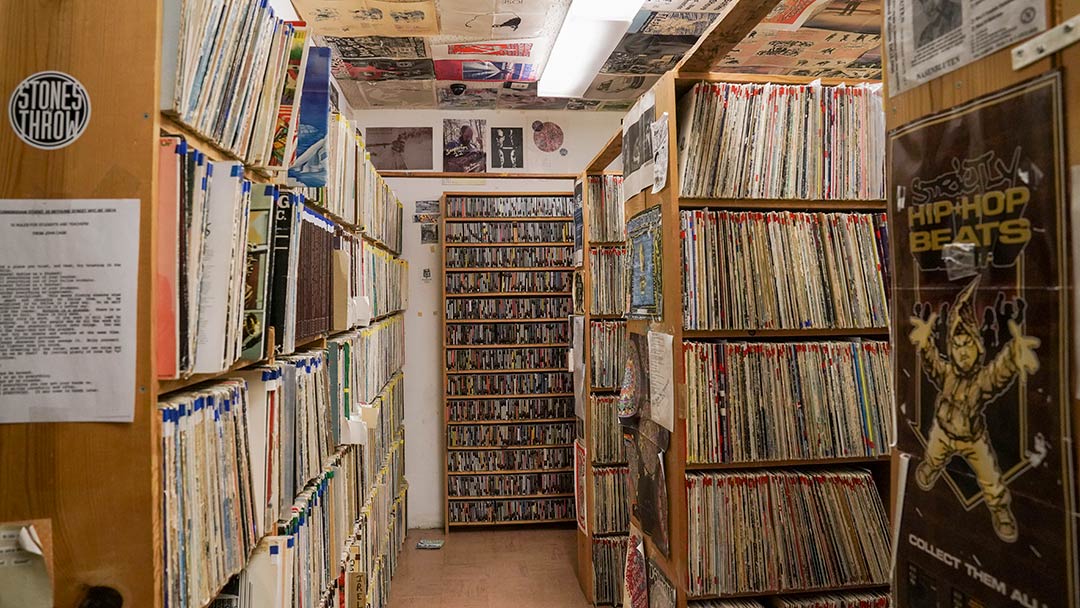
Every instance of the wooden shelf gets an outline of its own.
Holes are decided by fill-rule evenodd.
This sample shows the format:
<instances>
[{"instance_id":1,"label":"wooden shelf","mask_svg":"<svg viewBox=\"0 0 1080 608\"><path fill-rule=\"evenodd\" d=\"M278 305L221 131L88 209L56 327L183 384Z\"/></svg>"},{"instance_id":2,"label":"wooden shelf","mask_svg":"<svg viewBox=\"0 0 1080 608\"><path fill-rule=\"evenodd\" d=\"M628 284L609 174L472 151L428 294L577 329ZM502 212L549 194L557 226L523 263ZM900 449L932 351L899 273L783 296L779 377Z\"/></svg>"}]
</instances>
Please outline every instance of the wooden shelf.
<instances>
[{"instance_id":1,"label":"wooden shelf","mask_svg":"<svg viewBox=\"0 0 1080 608\"><path fill-rule=\"evenodd\" d=\"M448 370L446 375L471 375L495 373L520 373L566 371L564 368L528 368L524 369L506 369L484 370L468 370L462 371Z\"/></svg>"},{"instance_id":2,"label":"wooden shelf","mask_svg":"<svg viewBox=\"0 0 1080 608\"><path fill-rule=\"evenodd\" d=\"M456 522L448 521L448 527L454 527L483 526L525 525L538 524L551 524L576 522L575 518L566 518L562 519L525 520L500 521L480 522Z\"/></svg>"},{"instance_id":3,"label":"wooden shelf","mask_svg":"<svg viewBox=\"0 0 1080 608\"><path fill-rule=\"evenodd\" d=\"M609 468L624 467L628 466L628 461L619 461L617 462L606 463L604 462L590 462L590 466L594 468Z\"/></svg>"},{"instance_id":4,"label":"wooden shelf","mask_svg":"<svg viewBox=\"0 0 1080 608\"><path fill-rule=\"evenodd\" d=\"M517 217L488 217L445 217L443 221L452 223L467 222L519 222L526 223L545 222L549 221L554 222L569 222L573 221L573 217L565 216L539 216Z\"/></svg>"},{"instance_id":5,"label":"wooden shelf","mask_svg":"<svg viewBox=\"0 0 1080 608\"><path fill-rule=\"evenodd\" d=\"M573 443L567 444L544 444L534 445L512 446L447 446L448 451L508 451L517 450L540 449L567 448L573 448Z\"/></svg>"},{"instance_id":6,"label":"wooden shelf","mask_svg":"<svg viewBox=\"0 0 1080 608\"><path fill-rule=\"evenodd\" d=\"M563 467L565 468L545 469L502 470L486 471L470 471L466 472L456 471L447 471L447 474L453 476L493 475L507 475L522 474L545 473L557 473L574 472L573 467Z\"/></svg>"},{"instance_id":7,"label":"wooden shelf","mask_svg":"<svg viewBox=\"0 0 1080 608\"><path fill-rule=\"evenodd\" d=\"M590 387L589 390L590 392L599 393L621 392L621 387Z\"/></svg>"},{"instance_id":8,"label":"wooden shelf","mask_svg":"<svg viewBox=\"0 0 1080 608\"><path fill-rule=\"evenodd\" d=\"M443 243L447 247L486 247L490 248L507 247L573 247L573 241L567 242L511 242L489 243L459 243L449 242Z\"/></svg>"},{"instance_id":9,"label":"wooden shelf","mask_svg":"<svg viewBox=\"0 0 1080 608\"><path fill-rule=\"evenodd\" d=\"M401 253L400 251L395 251L382 241L363 232L358 233L362 239L382 250L391 254L395 257L399 257Z\"/></svg>"},{"instance_id":10,"label":"wooden shelf","mask_svg":"<svg viewBox=\"0 0 1080 608\"><path fill-rule=\"evenodd\" d=\"M481 496L449 496L448 500L452 501L475 500L504 500L525 499L548 498L560 498L573 497L575 494L571 493L541 494L517 495Z\"/></svg>"},{"instance_id":11,"label":"wooden shelf","mask_svg":"<svg viewBox=\"0 0 1080 608\"><path fill-rule=\"evenodd\" d=\"M790 84L801 85L808 84L819 80L822 86L830 86L868 84L880 84L880 80L848 78L796 76L773 74L747 74L720 72L680 71L676 73L676 86L680 88L699 82L753 84Z\"/></svg>"},{"instance_id":12,"label":"wooden shelf","mask_svg":"<svg viewBox=\"0 0 1080 608\"><path fill-rule=\"evenodd\" d=\"M533 343L531 344L492 344L470 345L452 345L444 344L444 348L451 350L486 349L514 349L529 348L552 347L569 347L570 343Z\"/></svg>"},{"instance_id":13,"label":"wooden shelf","mask_svg":"<svg viewBox=\"0 0 1080 608\"><path fill-rule=\"evenodd\" d=\"M717 471L803 467L831 466L887 463L891 461L891 456L866 456L844 457L811 459L775 460L759 460L743 462L721 463L687 463L685 467L687 471Z\"/></svg>"},{"instance_id":14,"label":"wooden shelf","mask_svg":"<svg viewBox=\"0 0 1080 608\"><path fill-rule=\"evenodd\" d=\"M443 271L449 273L460 272L492 272L503 271L507 272L522 271L574 271L575 267L553 267L532 266L528 267L487 267L465 268L447 268Z\"/></svg>"},{"instance_id":15,"label":"wooden shelf","mask_svg":"<svg viewBox=\"0 0 1080 608\"><path fill-rule=\"evenodd\" d=\"M446 324L476 324L499 323L531 323L554 322L569 322L568 317L559 317L555 318L533 318L511 319L445 319Z\"/></svg>"},{"instance_id":16,"label":"wooden shelf","mask_svg":"<svg viewBox=\"0 0 1080 608\"><path fill-rule=\"evenodd\" d=\"M679 197L679 205L681 209L751 210L769 211L778 210L801 211L874 211L885 212L888 204L883 199L869 200L822 200L800 199L736 199Z\"/></svg>"},{"instance_id":17,"label":"wooden shelf","mask_svg":"<svg viewBox=\"0 0 1080 608\"><path fill-rule=\"evenodd\" d=\"M242 359L223 371L214 373L199 374L195 374L187 378L171 380L158 380L158 391L159 397L165 396L169 393L175 392L190 388L203 383L218 380L223 380L229 375L252 366L263 364L265 361L251 361Z\"/></svg>"},{"instance_id":18,"label":"wooden shelf","mask_svg":"<svg viewBox=\"0 0 1080 608\"><path fill-rule=\"evenodd\" d=\"M589 320L626 320L625 314L600 314L588 313Z\"/></svg>"},{"instance_id":19,"label":"wooden shelf","mask_svg":"<svg viewBox=\"0 0 1080 608\"><path fill-rule=\"evenodd\" d=\"M803 588L783 590L774 590L743 592L729 594L693 595L688 596L688 601L714 600L741 598L766 597L808 594L820 594L850 591L888 589L891 583L885 582L883 583L869 583L809 588Z\"/></svg>"},{"instance_id":20,"label":"wooden shelf","mask_svg":"<svg viewBox=\"0 0 1080 608\"><path fill-rule=\"evenodd\" d=\"M573 397L575 393L541 393L537 394L502 394L480 395L445 395L446 400L481 400L511 398L534 398L557 397Z\"/></svg>"},{"instance_id":21,"label":"wooden shelf","mask_svg":"<svg viewBox=\"0 0 1080 608\"><path fill-rule=\"evenodd\" d=\"M739 338L743 339L768 338L795 338L805 340L809 339L835 337L888 337L890 331L886 328L808 328L804 329L771 329L741 330L682 330L683 338Z\"/></svg>"},{"instance_id":22,"label":"wooden shelf","mask_svg":"<svg viewBox=\"0 0 1080 608\"><path fill-rule=\"evenodd\" d=\"M552 292L527 292L507 291L505 292L490 292L468 293L446 293L444 297L449 298L491 297L501 297L505 298L522 297L541 297L548 296L569 297L572 293L568 291Z\"/></svg>"},{"instance_id":23,"label":"wooden shelf","mask_svg":"<svg viewBox=\"0 0 1080 608\"><path fill-rule=\"evenodd\" d=\"M589 241L589 249L597 248L618 247L626 247L629 241L593 241Z\"/></svg>"},{"instance_id":24,"label":"wooden shelf","mask_svg":"<svg viewBox=\"0 0 1080 608\"><path fill-rule=\"evenodd\" d=\"M554 423L558 423L575 422L577 418L571 417L569 418L555 418L533 419L494 420L476 420L454 421L446 421L447 426L474 425L496 425L519 424Z\"/></svg>"}]
</instances>

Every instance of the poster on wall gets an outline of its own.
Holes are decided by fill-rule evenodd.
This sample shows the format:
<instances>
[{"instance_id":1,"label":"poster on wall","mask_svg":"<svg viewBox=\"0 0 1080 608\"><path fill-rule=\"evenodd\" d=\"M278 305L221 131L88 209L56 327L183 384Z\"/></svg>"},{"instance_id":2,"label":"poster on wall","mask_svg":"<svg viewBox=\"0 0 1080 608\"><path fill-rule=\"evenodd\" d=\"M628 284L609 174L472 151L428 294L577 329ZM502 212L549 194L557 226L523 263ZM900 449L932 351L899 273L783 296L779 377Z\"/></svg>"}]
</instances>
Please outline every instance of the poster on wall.
<instances>
[{"instance_id":1,"label":"poster on wall","mask_svg":"<svg viewBox=\"0 0 1080 608\"><path fill-rule=\"evenodd\" d=\"M515 127L491 127L492 168L496 169L517 168L523 168L524 164L523 137L523 128Z\"/></svg>"},{"instance_id":2,"label":"poster on wall","mask_svg":"<svg viewBox=\"0 0 1080 608\"><path fill-rule=\"evenodd\" d=\"M896 230L896 377L908 380L897 383L898 449L910 455L897 550L898 606L1072 606L1078 604L1072 451L1069 424L1069 320L1066 299L1062 102L1060 73L1052 73L901 127L889 135L893 191L890 204Z\"/></svg>"},{"instance_id":3,"label":"poster on wall","mask_svg":"<svg viewBox=\"0 0 1080 608\"><path fill-rule=\"evenodd\" d=\"M573 265L580 268L583 264L583 208L584 186L582 180L576 179L574 187L573 208L572 212L574 244L573 249Z\"/></svg>"},{"instance_id":4,"label":"poster on wall","mask_svg":"<svg viewBox=\"0 0 1080 608\"><path fill-rule=\"evenodd\" d=\"M629 242L630 286L630 308L627 318L638 319L660 319L663 312L661 225L662 214L660 206L655 206L633 215L627 223L627 233Z\"/></svg>"},{"instance_id":5,"label":"poster on wall","mask_svg":"<svg viewBox=\"0 0 1080 608\"><path fill-rule=\"evenodd\" d=\"M484 173L487 169L487 154L485 147L486 120L480 119L443 119L443 171L461 173Z\"/></svg>"},{"instance_id":6,"label":"poster on wall","mask_svg":"<svg viewBox=\"0 0 1080 608\"><path fill-rule=\"evenodd\" d=\"M623 191L624 202L645 188L653 186L652 124L655 119L655 95L650 91L638 100L623 119L622 133Z\"/></svg>"},{"instance_id":7,"label":"poster on wall","mask_svg":"<svg viewBox=\"0 0 1080 608\"><path fill-rule=\"evenodd\" d=\"M310 187L323 187L327 184L328 168L326 163L328 124L330 105L330 49L315 47L309 51L298 115L299 125L297 131L295 156L289 165L288 176L291 182Z\"/></svg>"},{"instance_id":8,"label":"poster on wall","mask_svg":"<svg viewBox=\"0 0 1080 608\"><path fill-rule=\"evenodd\" d=\"M429 127L369 127L366 131L365 143L367 151L371 153L371 162L377 170L431 170L433 166L433 129Z\"/></svg>"},{"instance_id":9,"label":"poster on wall","mask_svg":"<svg viewBox=\"0 0 1080 608\"><path fill-rule=\"evenodd\" d=\"M888 56L889 89L893 95L948 73L1042 31L1047 27L1046 3L1039 0L1011 0L995 3L984 3L973 0L885 0L886 51Z\"/></svg>"}]
</instances>

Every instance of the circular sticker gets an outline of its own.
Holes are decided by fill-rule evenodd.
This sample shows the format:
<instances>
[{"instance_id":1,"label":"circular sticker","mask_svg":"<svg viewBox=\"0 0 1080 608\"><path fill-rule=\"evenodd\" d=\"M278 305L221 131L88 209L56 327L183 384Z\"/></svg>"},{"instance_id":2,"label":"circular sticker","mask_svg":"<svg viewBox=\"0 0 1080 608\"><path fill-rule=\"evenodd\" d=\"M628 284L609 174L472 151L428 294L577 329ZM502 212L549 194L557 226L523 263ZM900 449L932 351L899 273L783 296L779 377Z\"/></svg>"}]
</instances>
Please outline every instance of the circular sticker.
<instances>
[{"instance_id":1,"label":"circular sticker","mask_svg":"<svg viewBox=\"0 0 1080 608\"><path fill-rule=\"evenodd\" d=\"M87 128L91 112L90 98L84 86L75 78L62 72L44 71L29 76L15 88L10 98L8 108L9 121L16 135L27 144L38 149L53 150L68 146L80 137Z\"/></svg>"},{"instance_id":2,"label":"circular sticker","mask_svg":"<svg viewBox=\"0 0 1080 608\"><path fill-rule=\"evenodd\" d=\"M533 137L535 145L541 150L545 152L554 152L560 148L564 142L564 133L560 126L552 122L543 122L540 128L536 129L534 123L534 133Z\"/></svg>"}]
</instances>

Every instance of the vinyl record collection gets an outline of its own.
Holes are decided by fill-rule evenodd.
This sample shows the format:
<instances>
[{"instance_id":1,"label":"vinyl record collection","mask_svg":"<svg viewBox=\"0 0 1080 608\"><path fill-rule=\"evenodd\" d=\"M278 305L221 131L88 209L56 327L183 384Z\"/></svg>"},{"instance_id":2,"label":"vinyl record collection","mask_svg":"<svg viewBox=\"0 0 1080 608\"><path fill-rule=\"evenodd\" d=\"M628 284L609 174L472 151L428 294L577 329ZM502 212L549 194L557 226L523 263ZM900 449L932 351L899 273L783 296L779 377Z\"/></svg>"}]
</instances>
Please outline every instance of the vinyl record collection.
<instances>
[{"instance_id":1,"label":"vinyl record collection","mask_svg":"<svg viewBox=\"0 0 1080 608\"><path fill-rule=\"evenodd\" d=\"M395 254L400 254L402 242L403 205L369 160L363 165L363 197L360 201L358 224L361 232L382 245Z\"/></svg>"},{"instance_id":2,"label":"vinyl record collection","mask_svg":"<svg viewBox=\"0 0 1080 608\"><path fill-rule=\"evenodd\" d=\"M592 542L592 555L594 571L594 604L599 605L608 605L613 606L622 605L626 556L629 536L610 536L608 537L593 537Z\"/></svg>"},{"instance_id":3,"label":"vinyl record collection","mask_svg":"<svg viewBox=\"0 0 1080 608\"><path fill-rule=\"evenodd\" d=\"M681 211L683 254L683 323L685 329L882 328L888 325L888 309L875 226L879 220L875 215L852 213L735 212Z\"/></svg>"},{"instance_id":4,"label":"vinyl record collection","mask_svg":"<svg viewBox=\"0 0 1080 608\"><path fill-rule=\"evenodd\" d=\"M677 113L679 126L678 141L679 179L683 197L777 199L883 199L885 194L885 124L880 84L826 87L815 84L805 85L699 83L681 99Z\"/></svg>"},{"instance_id":5,"label":"vinyl record collection","mask_svg":"<svg viewBox=\"0 0 1080 608\"><path fill-rule=\"evenodd\" d=\"M568 195L523 195L488 196L478 195L461 196L447 195L444 206L446 218L467 218L471 217L490 218L520 218L529 221L539 218L555 217L569 219L572 212L572 196Z\"/></svg>"},{"instance_id":6,"label":"vinyl record collection","mask_svg":"<svg viewBox=\"0 0 1080 608\"><path fill-rule=\"evenodd\" d=\"M515 222L446 222L444 228L444 238L446 243L480 244L535 243L552 243L568 241L572 238L570 221L557 221L523 220Z\"/></svg>"},{"instance_id":7,"label":"vinyl record collection","mask_svg":"<svg viewBox=\"0 0 1080 608\"><path fill-rule=\"evenodd\" d=\"M624 247L601 247L589 249L591 280L591 313L595 315L623 315L627 312L629 288L628 275L628 249Z\"/></svg>"},{"instance_id":8,"label":"vinyl record collection","mask_svg":"<svg viewBox=\"0 0 1080 608\"><path fill-rule=\"evenodd\" d=\"M589 175L588 180L588 206L589 228L588 238L591 243L609 243L622 242L626 240L625 217L622 188L622 175L605 174L607 175Z\"/></svg>"},{"instance_id":9,"label":"vinyl record collection","mask_svg":"<svg viewBox=\"0 0 1080 608\"><path fill-rule=\"evenodd\" d=\"M521 495L556 494L573 493L573 478L571 472L558 472L556 473L534 473L510 475L487 475L465 476L455 475L448 478L448 492L450 497L487 497Z\"/></svg>"},{"instance_id":10,"label":"vinyl record collection","mask_svg":"<svg viewBox=\"0 0 1080 608\"><path fill-rule=\"evenodd\" d=\"M592 510L592 534L612 534L617 533L624 534L629 530L630 514L630 502L627 495L627 488L629 472L629 467L593 467L594 492L596 508Z\"/></svg>"},{"instance_id":11,"label":"vinyl record collection","mask_svg":"<svg viewBox=\"0 0 1080 608\"><path fill-rule=\"evenodd\" d=\"M574 406L572 397L549 397L545 398L522 398L488 399L470 401L466 400L453 400L447 402L448 422L458 422L480 420L494 421L540 419L560 419L573 417Z\"/></svg>"},{"instance_id":12,"label":"vinyl record collection","mask_svg":"<svg viewBox=\"0 0 1080 608\"><path fill-rule=\"evenodd\" d=\"M888 454L892 427L892 386L889 342L831 342L763 343L722 342L710 343L686 341L683 346L687 393L687 461L693 463L720 463L878 456Z\"/></svg>"},{"instance_id":13,"label":"vinyl record collection","mask_svg":"<svg viewBox=\"0 0 1080 608\"><path fill-rule=\"evenodd\" d=\"M628 330L626 321L592 321L590 325L591 329L591 381L594 388L611 389L621 386L623 370L625 366L627 355Z\"/></svg>"},{"instance_id":14,"label":"vinyl record collection","mask_svg":"<svg viewBox=\"0 0 1080 608\"><path fill-rule=\"evenodd\" d=\"M444 334L446 431L448 487L470 490L446 500L447 527L463 524L573 520L574 513L571 476L563 473L573 464L571 447L576 431L573 420L573 377L566 371L570 300L569 246L571 238L570 197L546 195L445 195L443 202L445 323ZM570 497L534 498L555 487L571 489ZM460 500L480 496L500 496L498 500ZM460 477L462 472L484 472L483 476ZM489 221L485 218L499 218L510 221ZM545 243L532 247L523 243Z\"/></svg>"},{"instance_id":15,"label":"vinyl record collection","mask_svg":"<svg viewBox=\"0 0 1080 608\"><path fill-rule=\"evenodd\" d=\"M776 597L769 605L755 600L706 600L689 602L688 607L693 608L846 608L888 608L892 605L889 593L857 592L849 593L834 593L802 597Z\"/></svg>"},{"instance_id":16,"label":"vinyl record collection","mask_svg":"<svg viewBox=\"0 0 1080 608\"><path fill-rule=\"evenodd\" d=\"M361 272L363 277L363 295L367 297L371 317L382 317L403 310L407 307L408 263L390 252L366 240L361 240L363 263Z\"/></svg>"},{"instance_id":17,"label":"vinyl record collection","mask_svg":"<svg viewBox=\"0 0 1080 608\"><path fill-rule=\"evenodd\" d=\"M590 450L593 465L613 464L626 462L623 438L617 415L618 395L594 395L589 396L590 402L591 441Z\"/></svg>"},{"instance_id":18,"label":"vinyl record collection","mask_svg":"<svg viewBox=\"0 0 1080 608\"><path fill-rule=\"evenodd\" d=\"M448 247L445 252L444 261L447 269L502 268L542 268L555 267L565 269L572 265L572 253L570 247L556 246L534 246L527 247L480 248L476 247Z\"/></svg>"},{"instance_id":19,"label":"vinyl record collection","mask_svg":"<svg viewBox=\"0 0 1080 608\"><path fill-rule=\"evenodd\" d=\"M356 376L354 392L354 398L363 403L370 403L391 378L403 368L405 360L405 324L403 315L398 314L378 322L368 327L358 330L354 353Z\"/></svg>"},{"instance_id":20,"label":"vinyl record collection","mask_svg":"<svg viewBox=\"0 0 1080 608\"><path fill-rule=\"evenodd\" d=\"M573 466L572 447L539 448L526 448L479 450L453 450L449 452L447 463L450 472L488 472L492 473L554 469L567 469Z\"/></svg>"},{"instance_id":21,"label":"vinyl record collection","mask_svg":"<svg viewBox=\"0 0 1080 608\"><path fill-rule=\"evenodd\" d=\"M170 0L164 3L162 40L161 101L163 109L216 145L252 166L279 169L286 169L293 158L298 122L297 107L306 65L307 31L304 22L287 22L275 17L270 4L257 0L244 0L220 6L210 0Z\"/></svg>"},{"instance_id":22,"label":"vinyl record collection","mask_svg":"<svg viewBox=\"0 0 1080 608\"><path fill-rule=\"evenodd\" d=\"M686 474L689 543L688 550L689 594L706 595L832 587L859 584L888 584L890 559L888 518L871 474L856 470L833 469L804 472L694 473Z\"/></svg>"}]
</instances>

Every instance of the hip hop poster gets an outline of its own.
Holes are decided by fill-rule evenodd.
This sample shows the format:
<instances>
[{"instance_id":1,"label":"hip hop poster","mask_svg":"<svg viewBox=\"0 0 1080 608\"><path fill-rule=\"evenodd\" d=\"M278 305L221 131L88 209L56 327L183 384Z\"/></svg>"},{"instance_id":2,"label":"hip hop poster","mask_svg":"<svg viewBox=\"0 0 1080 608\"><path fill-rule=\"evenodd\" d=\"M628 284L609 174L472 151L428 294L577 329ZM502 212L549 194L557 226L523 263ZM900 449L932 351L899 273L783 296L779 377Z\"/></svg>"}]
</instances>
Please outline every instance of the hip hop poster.
<instances>
[{"instance_id":1,"label":"hip hop poster","mask_svg":"<svg viewBox=\"0 0 1080 608\"><path fill-rule=\"evenodd\" d=\"M1069 420L1069 335L1064 227L1063 139L1060 74L1052 73L901 127L890 134L891 178L890 216L895 234L896 288L894 292L896 413L898 448L911 457L904 488L895 579L899 607L973 608L986 606L1061 607L1078 605L1073 475Z\"/></svg>"}]
</instances>

